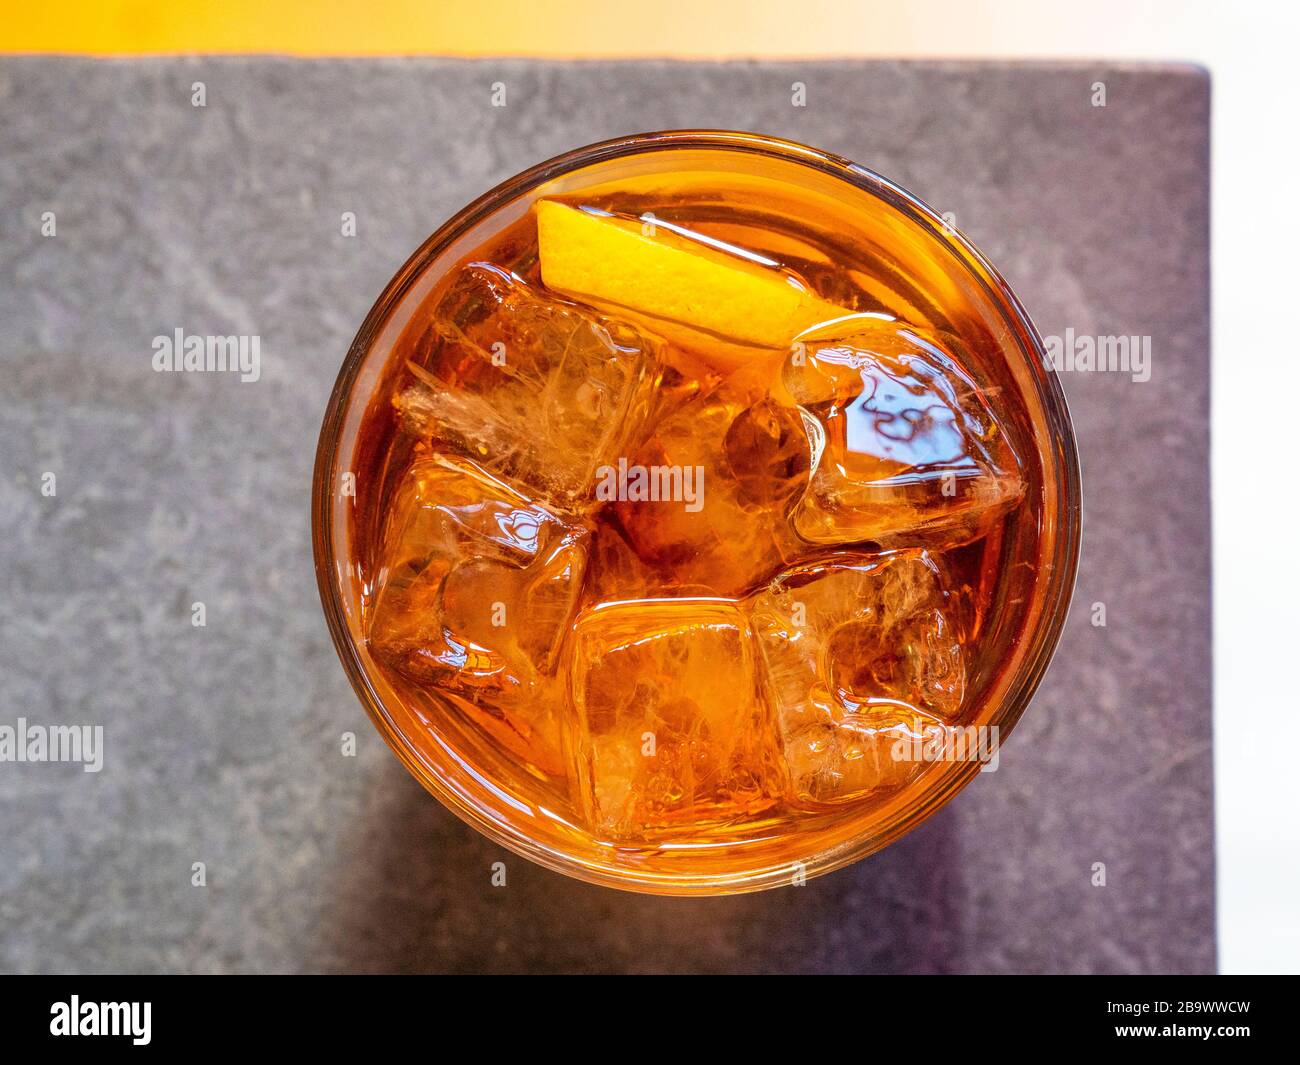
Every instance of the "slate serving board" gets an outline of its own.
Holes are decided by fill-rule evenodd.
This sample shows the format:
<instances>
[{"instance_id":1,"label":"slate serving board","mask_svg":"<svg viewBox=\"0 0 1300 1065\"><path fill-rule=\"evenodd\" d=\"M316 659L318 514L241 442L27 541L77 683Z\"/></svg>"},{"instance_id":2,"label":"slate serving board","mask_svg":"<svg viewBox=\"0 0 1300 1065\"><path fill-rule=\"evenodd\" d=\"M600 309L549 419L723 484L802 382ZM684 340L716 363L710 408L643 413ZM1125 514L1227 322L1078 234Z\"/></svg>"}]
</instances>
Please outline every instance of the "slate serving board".
<instances>
[{"instance_id":1,"label":"slate serving board","mask_svg":"<svg viewBox=\"0 0 1300 1065\"><path fill-rule=\"evenodd\" d=\"M0 723L103 724L105 767L0 763L0 969L7 971L530 971L1203 972L1215 968L1211 768L1208 417L1208 76L1194 68L1155 65L848 62L738 63L384 60L3 58L0 68ZM982 776L937 817L879 856L804 886L733 899L661 900L581 885L498 850L424 794L372 730L335 659L317 601L309 541L309 483L320 416L348 342L389 275L441 220L503 178L563 150L623 133L693 126L751 129L803 141L855 159L893 178L954 220L1008 277L1044 334L1150 336L1151 377L1077 371L1063 375L1081 446L1086 500L1081 575L1060 652L995 773ZM174 332L260 335L262 378L153 372L151 338ZM339 753L345 731L358 735L356 758ZM506 861L507 886L490 884L495 861ZM355 212L356 236L341 235L342 213ZM192 886L193 862L205 862L206 887ZM206 626L193 626L192 603L205 603Z\"/></svg>"}]
</instances>

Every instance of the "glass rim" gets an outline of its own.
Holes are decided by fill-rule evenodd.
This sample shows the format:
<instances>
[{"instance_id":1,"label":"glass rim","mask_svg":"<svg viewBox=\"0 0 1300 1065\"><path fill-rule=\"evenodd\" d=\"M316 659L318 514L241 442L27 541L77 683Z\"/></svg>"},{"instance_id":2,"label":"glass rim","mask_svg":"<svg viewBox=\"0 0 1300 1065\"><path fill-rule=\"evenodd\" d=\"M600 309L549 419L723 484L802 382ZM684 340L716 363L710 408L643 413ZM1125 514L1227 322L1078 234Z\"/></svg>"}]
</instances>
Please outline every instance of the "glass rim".
<instances>
[{"instance_id":1,"label":"glass rim","mask_svg":"<svg viewBox=\"0 0 1300 1065\"><path fill-rule=\"evenodd\" d=\"M729 151L773 158L802 165L848 183L881 200L929 233L985 291L1033 372L1050 432L1059 498L1059 519L1051 562L1052 595L1045 600L1039 622L1028 631L1033 644L1000 700L995 714L1000 744L1019 722L1057 649L1076 581L1081 530L1082 486L1076 440L1065 395L1038 331L1009 284L977 248L927 204L890 179L844 157L766 134L717 129L680 129L626 135L572 149L507 178L453 214L413 252L382 289L350 345L327 403L315 456L311 504L313 552L319 594L331 637L352 687L378 730L409 772L448 809L490 839L551 870L604 886L663 895L715 895L756 891L788 883L795 864L806 878L826 874L875 853L915 828L954 797L981 769L975 761L958 762L889 821L796 863L759 869L752 873L712 873L694 877L602 865L550 847L492 819L432 773L402 729L391 718L362 661L349 626L338 578L332 484L343 422L358 374L378 332L425 266L503 204L563 174L626 155L675 150Z\"/></svg>"}]
</instances>

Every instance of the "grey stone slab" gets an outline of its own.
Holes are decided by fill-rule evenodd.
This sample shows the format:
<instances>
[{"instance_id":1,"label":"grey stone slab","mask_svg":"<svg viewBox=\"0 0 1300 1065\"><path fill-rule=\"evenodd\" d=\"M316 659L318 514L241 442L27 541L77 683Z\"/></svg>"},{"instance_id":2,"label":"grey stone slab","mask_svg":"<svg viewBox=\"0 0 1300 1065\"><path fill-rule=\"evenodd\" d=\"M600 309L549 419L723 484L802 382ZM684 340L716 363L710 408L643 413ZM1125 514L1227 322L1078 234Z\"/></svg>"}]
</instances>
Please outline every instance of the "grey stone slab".
<instances>
[{"instance_id":1,"label":"grey stone slab","mask_svg":"<svg viewBox=\"0 0 1300 1065\"><path fill-rule=\"evenodd\" d=\"M4 58L0 68L0 721L104 724L107 762L98 775L67 765L0 764L0 969L7 971L560 971L1199 972L1214 969L1208 466L1208 78L1190 67L1097 64L536 62L532 61ZM630 131L689 126L752 128L838 151L892 177L956 221L1006 274L1044 333L1151 335L1154 372L1144 384L1116 374L1066 374L1085 469L1085 538L1076 600L1051 672L1001 761L931 822L878 856L805 886L747 897L685 901L639 897L575 883L506 854L462 825L410 780L366 721L331 650L316 596L309 540L309 481L320 416L343 354L376 293L412 249L456 208L519 169L571 147ZM180 327L193 334L260 334L262 379L153 373L151 339ZM357 732L358 757L340 757L340 734ZM341 212L357 212L358 236L340 236ZM504 859L508 887L490 887L490 865ZM507 107L489 106L493 82L507 85ZM1106 82L1107 107L1090 106L1093 82ZM206 862L208 886L190 886L194 861ZM1107 627L1090 624L1092 603L1106 603ZM807 85L807 107L791 106L793 82ZM190 105L195 81L206 83L207 107ZM56 213L57 236L40 235L45 211ZM1091 885L1094 862L1106 863L1107 887ZM55 497L40 494L43 473L57 474ZM191 625L193 602L206 604L206 627Z\"/></svg>"}]
</instances>

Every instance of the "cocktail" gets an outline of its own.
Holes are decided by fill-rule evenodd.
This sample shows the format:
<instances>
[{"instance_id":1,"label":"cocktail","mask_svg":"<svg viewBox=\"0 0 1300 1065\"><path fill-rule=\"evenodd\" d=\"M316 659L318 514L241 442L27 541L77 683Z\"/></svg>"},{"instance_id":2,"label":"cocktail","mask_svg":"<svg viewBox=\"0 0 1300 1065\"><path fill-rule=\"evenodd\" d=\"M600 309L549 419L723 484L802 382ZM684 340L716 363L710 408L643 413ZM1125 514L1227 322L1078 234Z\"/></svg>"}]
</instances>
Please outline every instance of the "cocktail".
<instances>
[{"instance_id":1,"label":"cocktail","mask_svg":"<svg viewBox=\"0 0 1300 1065\"><path fill-rule=\"evenodd\" d=\"M1064 620L1078 552L1079 486L1072 427L1037 335L1006 284L961 236L904 191L857 165L799 145L737 132L675 132L634 137L581 149L515 177L469 206L434 234L391 281L359 332L333 393L318 452L314 505L318 577L333 636L355 687L384 736L429 791L488 836L548 866L598 883L661 893L720 893L776 886L833 869L883 846L930 814L996 758L1045 669Z\"/></svg>"}]
</instances>

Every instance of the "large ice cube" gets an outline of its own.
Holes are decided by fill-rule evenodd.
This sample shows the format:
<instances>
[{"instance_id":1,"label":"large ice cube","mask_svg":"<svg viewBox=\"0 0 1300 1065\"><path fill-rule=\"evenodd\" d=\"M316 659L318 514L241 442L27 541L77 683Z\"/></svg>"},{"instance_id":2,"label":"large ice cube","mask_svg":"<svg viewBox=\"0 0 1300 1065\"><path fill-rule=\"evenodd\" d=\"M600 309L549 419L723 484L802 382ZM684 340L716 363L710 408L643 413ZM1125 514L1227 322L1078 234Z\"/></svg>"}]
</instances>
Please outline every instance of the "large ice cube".
<instances>
[{"instance_id":1,"label":"large ice cube","mask_svg":"<svg viewBox=\"0 0 1300 1065\"><path fill-rule=\"evenodd\" d=\"M799 534L815 544L873 541L885 546L949 546L979 537L1023 496L1021 464L995 413L993 396L980 388L936 339L897 323L881 321L843 338L805 344L785 365L782 378L792 397L814 418L810 426L819 458L808 489L792 517Z\"/></svg>"},{"instance_id":2,"label":"large ice cube","mask_svg":"<svg viewBox=\"0 0 1300 1065\"><path fill-rule=\"evenodd\" d=\"M761 390L725 385L695 399L657 423L645 445L635 453L633 464L647 470L693 471L700 490L698 498L689 502L624 499L616 504L616 517L637 555L654 570L671 576L679 585L719 596L742 595L770 579L798 547L785 514L806 486L811 460L808 440L798 409L773 403Z\"/></svg>"},{"instance_id":3,"label":"large ice cube","mask_svg":"<svg viewBox=\"0 0 1300 1065\"><path fill-rule=\"evenodd\" d=\"M598 607L581 615L574 633L571 683L574 701L570 747L576 766L580 804L594 830L609 839L623 841L654 840L679 828L696 832L702 825L733 823L757 816L783 795L786 785L773 721L759 689L751 632L735 604L711 599L675 599Z\"/></svg>"},{"instance_id":4,"label":"large ice cube","mask_svg":"<svg viewBox=\"0 0 1300 1065\"><path fill-rule=\"evenodd\" d=\"M923 738L959 714L966 680L962 646L952 620L952 608L935 563L927 555L868 557L843 553L789 570L749 602L750 617L765 668L765 682L780 728L785 758L797 797L814 803L851 800L878 789L903 785L923 768L918 761L894 758L894 742L904 738Z\"/></svg>"},{"instance_id":5,"label":"large ice cube","mask_svg":"<svg viewBox=\"0 0 1300 1065\"><path fill-rule=\"evenodd\" d=\"M619 320L535 291L523 279L491 263L472 263L464 267L435 308L429 329L408 362L417 382L398 398L406 425L421 435L464 451L493 472L524 486L530 495L568 510L592 505L594 469L623 454L640 433L662 373L659 342Z\"/></svg>"},{"instance_id":6,"label":"large ice cube","mask_svg":"<svg viewBox=\"0 0 1300 1065\"><path fill-rule=\"evenodd\" d=\"M588 534L582 527L568 524L468 461L435 453L417 458L396 491L388 510L377 572L378 593L369 629L369 645L376 656L415 681L513 706L533 694L540 678L552 673L581 588Z\"/></svg>"}]
</instances>

